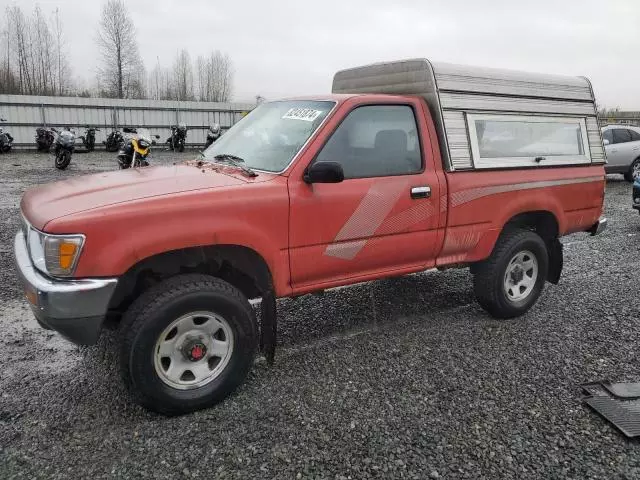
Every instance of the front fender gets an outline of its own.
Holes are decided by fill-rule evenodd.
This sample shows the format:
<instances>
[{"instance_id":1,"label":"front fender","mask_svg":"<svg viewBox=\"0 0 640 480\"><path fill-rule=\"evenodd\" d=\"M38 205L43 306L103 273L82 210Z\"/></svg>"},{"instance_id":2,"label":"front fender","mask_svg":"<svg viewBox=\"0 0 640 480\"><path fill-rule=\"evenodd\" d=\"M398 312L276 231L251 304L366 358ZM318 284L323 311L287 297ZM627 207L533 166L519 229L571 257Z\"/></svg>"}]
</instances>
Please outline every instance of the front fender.
<instances>
[{"instance_id":1,"label":"front fender","mask_svg":"<svg viewBox=\"0 0 640 480\"><path fill-rule=\"evenodd\" d=\"M220 205L220 199L205 195L191 195L187 198L171 198L156 197L155 201L142 200L84 212L52 221L46 228L52 233L85 232L86 241L75 273L75 277L119 277L140 261L162 253L188 248L221 245L233 245L249 248L261 256L271 271L275 288L279 296L289 294L289 265L287 248L288 236L288 198L286 190L265 189L259 202L238 197L234 204Z\"/></svg>"}]
</instances>

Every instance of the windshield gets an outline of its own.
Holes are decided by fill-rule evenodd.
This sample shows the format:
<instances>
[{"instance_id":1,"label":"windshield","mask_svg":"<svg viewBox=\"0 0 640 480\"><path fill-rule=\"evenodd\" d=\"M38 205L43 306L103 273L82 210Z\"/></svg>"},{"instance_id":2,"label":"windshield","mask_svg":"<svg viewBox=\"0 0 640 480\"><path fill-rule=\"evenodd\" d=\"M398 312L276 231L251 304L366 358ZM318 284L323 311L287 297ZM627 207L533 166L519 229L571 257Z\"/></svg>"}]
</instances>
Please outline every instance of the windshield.
<instances>
[{"instance_id":1,"label":"windshield","mask_svg":"<svg viewBox=\"0 0 640 480\"><path fill-rule=\"evenodd\" d=\"M231 155L243 159L246 167L272 172L279 172L284 170L326 117L336 103L327 101L295 100L297 101L280 101L263 103L247 115L222 136L204 152L205 160L216 161L215 157L219 155Z\"/></svg>"}]
</instances>

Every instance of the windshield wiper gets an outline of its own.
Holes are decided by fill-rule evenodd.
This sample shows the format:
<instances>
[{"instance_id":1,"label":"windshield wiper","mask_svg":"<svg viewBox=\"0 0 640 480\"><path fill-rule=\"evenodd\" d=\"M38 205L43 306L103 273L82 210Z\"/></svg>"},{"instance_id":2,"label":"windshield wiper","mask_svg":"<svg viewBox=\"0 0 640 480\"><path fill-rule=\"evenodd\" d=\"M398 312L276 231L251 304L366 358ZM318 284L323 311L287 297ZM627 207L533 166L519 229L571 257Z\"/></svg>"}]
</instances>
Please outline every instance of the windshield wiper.
<instances>
[{"instance_id":1,"label":"windshield wiper","mask_svg":"<svg viewBox=\"0 0 640 480\"><path fill-rule=\"evenodd\" d=\"M224 153L226 154L219 154L214 156L214 159L219 160L225 161L229 161L236 164L242 163L242 164L246 163L244 159L238 156L232 154L228 154Z\"/></svg>"},{"instance_id":2,"label":"windshield wiper","mask_svg":"<svg viewBox=\"0 0 640 480\"><path fill-rule=\"evenodd\" d=\"M233 166L237 167L247 175L251 177L256 177L257 175L254 171L244 165L246 160L238 156L230 154L219 154L213 157L215 160L223 163L227 163Z\"/></svg>"}]
</instances>

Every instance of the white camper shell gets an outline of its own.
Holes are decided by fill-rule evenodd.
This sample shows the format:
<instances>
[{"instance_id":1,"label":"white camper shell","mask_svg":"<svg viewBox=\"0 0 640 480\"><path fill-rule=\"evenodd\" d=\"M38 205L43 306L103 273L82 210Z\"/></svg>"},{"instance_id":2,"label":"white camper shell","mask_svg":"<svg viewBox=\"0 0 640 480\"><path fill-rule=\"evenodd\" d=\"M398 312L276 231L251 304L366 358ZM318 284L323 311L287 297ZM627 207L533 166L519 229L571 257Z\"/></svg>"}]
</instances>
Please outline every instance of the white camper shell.
<instances>
[{"instance_id":1,"label":"white camper shell","mask_svg":"<svg viewBox=\"0 0 640 480\"><path fill-rule=\"evenodd\" d=\"M431 62L426 59L414 59L358 67L340 71L334 77L332 91L336 93L372 93L422 96L426 100L437 129L444 165L448 171L494 168L518 168L566 165L601 164L606 162L597 116L593 91L588 78L541 74Z\"/></svg>"}]
</instances>

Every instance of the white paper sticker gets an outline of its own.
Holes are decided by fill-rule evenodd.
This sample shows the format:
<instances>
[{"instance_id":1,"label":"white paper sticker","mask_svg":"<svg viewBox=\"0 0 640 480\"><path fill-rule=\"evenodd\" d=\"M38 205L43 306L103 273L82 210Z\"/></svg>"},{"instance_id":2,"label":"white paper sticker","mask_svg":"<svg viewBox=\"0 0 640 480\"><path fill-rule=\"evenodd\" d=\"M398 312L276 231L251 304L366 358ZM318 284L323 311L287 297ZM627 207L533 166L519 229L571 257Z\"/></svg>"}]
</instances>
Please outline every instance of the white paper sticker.
<instances>
[{"instance_id":1,"label":"white paper sticker","mask_svg":"<svg viewBox=\"0 0 640 480\"><path fill-rule=\"evenodd\" d=\"M292 108L281 118L286 119L291 119L298 120L307 121L311 122L318 118L323 112L318 110L305 108Z\"/></svg>"}]
</instances>

